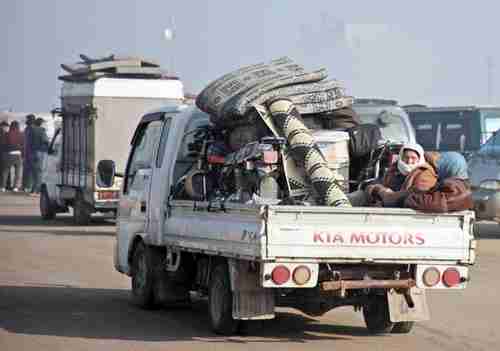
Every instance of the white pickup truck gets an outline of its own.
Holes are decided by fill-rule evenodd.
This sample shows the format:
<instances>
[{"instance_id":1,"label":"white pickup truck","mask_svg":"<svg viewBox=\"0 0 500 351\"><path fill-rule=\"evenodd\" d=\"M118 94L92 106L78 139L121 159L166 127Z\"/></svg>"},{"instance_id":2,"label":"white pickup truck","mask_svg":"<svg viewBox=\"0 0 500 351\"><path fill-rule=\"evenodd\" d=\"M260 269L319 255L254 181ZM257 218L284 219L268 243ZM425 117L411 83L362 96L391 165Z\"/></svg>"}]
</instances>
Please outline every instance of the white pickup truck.
<instances>
[{"instance_id":1,"label":"white pickup truck","mask_svg":"<svg viewBox=\"0 0 500 351\"><path fill-rule=\"evenodd\" d=\"M425 291L435 289L448 290L464 289L469 279L469 268L475 261L475 242L473 234L474 213L470 211L441 214L420 213L409 209L360 207L340 208L321 206L254 204L198 200L175 197L175 186L179 180L196 161L190 147L195 129L209 125L209 116L192 106L179 105L155 111L142 117L133 137L120 198L115 253L115 269L132 277L132 300L143 308L189 301L191 291L208 296L208 310L212 329L219 334L235 333L242 320L272 319L278 306L294 307L310 315L319 316L336 307L350 305L362 311L368 329L374 333L408 333L415 322L429 319ZM101 161L99 182L112 182L114 174L112 162Z\"/></svg>"}]
</instances>

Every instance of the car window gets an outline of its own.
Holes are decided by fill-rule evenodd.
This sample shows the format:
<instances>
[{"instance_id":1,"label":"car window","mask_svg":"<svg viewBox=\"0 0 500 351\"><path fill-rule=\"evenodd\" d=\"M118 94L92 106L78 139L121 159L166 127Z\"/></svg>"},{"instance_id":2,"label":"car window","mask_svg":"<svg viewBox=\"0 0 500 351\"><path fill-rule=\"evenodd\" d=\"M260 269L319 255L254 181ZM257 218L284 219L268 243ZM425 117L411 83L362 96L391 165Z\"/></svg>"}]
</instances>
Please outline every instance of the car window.
<instances>
[{"instance_id":1,"label":"car window","mask_svg":"<svg viewBox=\"0 0 500 351\"><path fill-rule=\"evenodd\" d=\"M458 121L446 122L441 123L440 130L440 140L438 149L441 151L460 151L465 149L466 135L467 135L466 128L464 120L456 120Z\"/></svg>"},{"instance_id":2,"label":"car window","mask_svg":"<svg viewBox=\"0 0 500 351\"><path fill-rule=\"evenodd\" d=\"M172 119L171 118L167 118L164 123L162 131L157 155L156 160L156 168L161 168L163 161L165 153L166 144L168 139L169 132Z\"/></svg>"},{"instance_id":3,"label":"car window","mask_svg":"<svg viewBox=\"0 0 500 351\"><path fill-rule=\"evenodd\" d=\"M411 133L414 133L409 122L409 120L405 112L400 108L392 106L368 106L354 105L353 108L359 116L362 123L369 123L378 125L380 128L382 136L385 140L396 142L407 142L412 141Z\"/></svg>"},{"instance_id":4,"label":"car window","mask_svg":"<svg viewBox=\"0 0 500 351\"><path fill-rule=\"evenodd\" d=\"M210 125L207 115L203 113L198 113L200 114L193 115L191 120L186 127L184 131L184 135L177 156L174 171L174 179L173 177L174 185L177 180L188 172L194 164L197 159L197 154L195 150L196 146L194 142L197 131L202 127Z\"/></svg>"},{"instance_id":5,"label":"car window","mask_svg":"<svg viewBox=\"0 0 500 351\"><path fill-rule=\"evenodd\" d=\"M424 120L422 121L414 121L413 123L415 130L417 142L426 150L433 150L437 149L437 141L438 123L430 121Z\"/></svg>"},{"instance_id":6,"label":"car window","mask_svg":"<svg viewBox=\"0 0 500 351\"><path fill-rule=\"evenodd\" d=\"M484 142L490 138L493 134L493 133L499 129L500 129L500 111L482 111L483 124L484 124L482 135L482 142Z\"/></svg>"},{"instance_id":7,"label":"car window","mask_svg":"<svg viewBox=\"0 0 500 351\"><path fill-rule=\"evenodd\" d=\"M158 143L161 133L163 121L159 120L151 122L144 126L140 127L139 133L134 142L131 158L127 167L126 181L124 191L126 193L130 187L138 170L143 169L150 169L153 165L152 163L155 149Z\"/></svg>"}]
</instances>

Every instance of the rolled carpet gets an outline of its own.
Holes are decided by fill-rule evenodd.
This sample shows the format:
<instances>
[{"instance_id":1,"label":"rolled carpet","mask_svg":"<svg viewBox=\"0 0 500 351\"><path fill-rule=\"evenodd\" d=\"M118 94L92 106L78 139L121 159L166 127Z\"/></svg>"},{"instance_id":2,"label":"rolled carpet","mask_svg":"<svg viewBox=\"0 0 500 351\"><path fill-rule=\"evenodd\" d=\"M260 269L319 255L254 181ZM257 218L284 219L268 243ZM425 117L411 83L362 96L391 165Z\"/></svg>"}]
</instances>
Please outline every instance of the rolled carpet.
<instances>
[{"instance_id":1,"label":"rolled carpet","mask_svg":"<svg viewBox=\"0 0 500 351\"><path fill-rule=\"evenodd\" d=\"M299 168L303 167L307 176L310 180L313 188L318 197L318 202L322 205L350 207L350 203L347 197L336 180L334 175L316 144L310 131L305 125L297 109L289 99L278 98L267 103L268 109L272 116L273 121L277 128L281 129L282 135L286 137L291 156Z\"/></svg>"}]
</instances>

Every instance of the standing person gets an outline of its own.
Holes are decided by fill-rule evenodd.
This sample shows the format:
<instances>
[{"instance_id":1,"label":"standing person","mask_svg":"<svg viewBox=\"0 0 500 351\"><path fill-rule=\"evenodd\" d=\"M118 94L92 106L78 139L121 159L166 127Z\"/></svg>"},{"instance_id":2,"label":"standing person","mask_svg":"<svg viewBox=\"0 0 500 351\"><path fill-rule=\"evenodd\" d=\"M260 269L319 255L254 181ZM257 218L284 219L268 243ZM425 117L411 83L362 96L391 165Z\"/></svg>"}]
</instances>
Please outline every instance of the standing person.
<instances>
[{"instance_id":1,"label":"standing person","mask_svg":"<svg viewBox=\"0 0 500 351\"><path fill-rule=\"evenodd\" d=\"M33 137L32 134L33 128L33 124L36 118L34 114L30 114L26 116L26 126L24 130L24 141L23 164L23 185L24 191L28 193L31 192L33 184L33 157L34 153L32 145L32 141Z\"/></svg>"},{"instance_id":2,"label":"standing person","mask_svg":"<svg viewBox=\"0 0 500 351\"><path fill-rule=\"evenodd\" d=\"M4 179L3 175L4 173L4 168L6 167L5 162L5 157L7 150L7 136L9 124L5 121L0 122L0 192L5 192Z\"/></svg>"},{"instance_id":3,"label":"standing person","mask_svg":"<svg viewBox=\"0 0 500 351\"><path fill-rule=\"evenodd\" d=\"M2 171L3 175L2 183L0 185L4 189L9 185L15 193L21 186L22 169L22 164L23 136L19 128L19 123L16 121L12 121L10 127L9 131L7 134L7 146L6 151L4 154L4 167ZM7 184L9 175L12 167L14 167L14 179L10 179L13 184Z\"/></svg>"},{"instance_id":4,"label":"standing person","mask_svg":"<svg viewBox=\"0 0 500 351\"><path fill-rule=\"evenodd\" d=\"M42 179L42 170L43 164L46 154L48 150L49 142L47 134L45 129L43 125L45 121L43 118L37 118L34 123L32 131L32 138L33 160L33 186L31 192L33 194L39 194Z\"/></svg>"}]
</instances>

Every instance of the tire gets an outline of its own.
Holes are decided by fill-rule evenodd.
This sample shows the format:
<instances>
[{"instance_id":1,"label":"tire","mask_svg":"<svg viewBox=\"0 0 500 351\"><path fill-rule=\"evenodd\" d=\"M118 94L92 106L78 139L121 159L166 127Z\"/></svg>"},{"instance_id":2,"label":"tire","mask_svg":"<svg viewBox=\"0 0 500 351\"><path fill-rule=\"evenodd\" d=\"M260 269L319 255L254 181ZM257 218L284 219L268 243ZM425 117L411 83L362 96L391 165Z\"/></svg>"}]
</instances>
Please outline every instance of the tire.
<instances>
[{"instance_id":1,"label":"tire","mask_svg":"<svg viewBox=\"0 0 500 351\"><path fill-rule=\"evenodd\" d=\"M78 225L87 225L90 223L91 217L91 212L89 208L89 205L80 197L78 197L75 202L73 206L73 219L75 224Z\"/></svg>"},{"instance_id":2,"label":"tire","mask_svg":"<svg viewBox=\"0 0 500 351\"><path fill-rule=\"evenodd\" d=\"M209 316L212 329L216 334L225 335L231 335L237 332L239 321L232 318L232 310L233 296L230 285L228 268L227 263L223 262L216 265L212 271L209 286L209 295L208 302Z\"/></svg>"},{"instance_id":3,"label":"tire","mask_svg":"<svg viewBox=\"0 0 500 351\"><path fill-rule=\"evenodd\" d=\"M405 334L410 333L414 326L415 322L411 321L406 321L404 322L398 322L394 323L394 326L391 332L397 334Z\"/></svg>"},{"instance_id":4,"label":"tire","mask_svg":"<svg viewBox=\"0 0 500 351\"><path fill-rule=\"evenodd\" d=\"M131 274L131 294L133 303L141 308L148 309L155 307L154 284L155 286L155 267L158 262L154 250L146 246L142 241L137 244L132 257Z\"/></svg>"},{"instance_id":5,"label":"tire","mask_svg":"<svg viewBox=\"0 0 500 351\"><path fill-rule=\"evenodd\" d=\"M395 323L391 322L389 315L389 310L387 298L385 295L372 295L369 303L363 307L363 314L366 326L369 331L374 334L381 334L390 333L393 328Z\"/></svg>"},{"instance_id":6,"label":"tire","mask_svg":"<svg viewBox=\"0 0 500 351\"><path fill-rule=\"evenodd\" d=\"M40 196L40 199L39 206L42 219L47 220L51 220L55 218L56 214L56 210L51 201L45 188L42 188Z\"/></svg>"}]
</instances>

